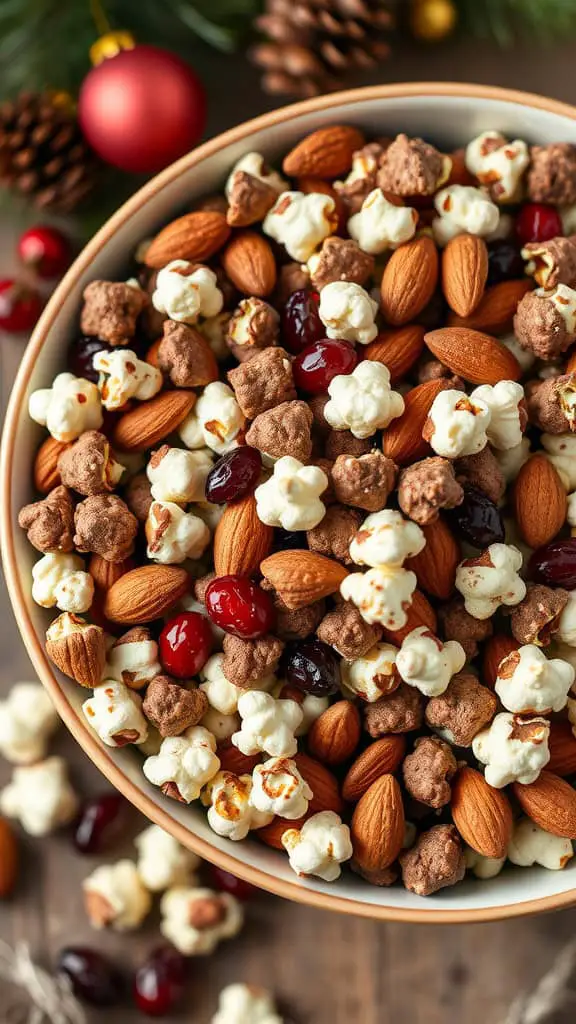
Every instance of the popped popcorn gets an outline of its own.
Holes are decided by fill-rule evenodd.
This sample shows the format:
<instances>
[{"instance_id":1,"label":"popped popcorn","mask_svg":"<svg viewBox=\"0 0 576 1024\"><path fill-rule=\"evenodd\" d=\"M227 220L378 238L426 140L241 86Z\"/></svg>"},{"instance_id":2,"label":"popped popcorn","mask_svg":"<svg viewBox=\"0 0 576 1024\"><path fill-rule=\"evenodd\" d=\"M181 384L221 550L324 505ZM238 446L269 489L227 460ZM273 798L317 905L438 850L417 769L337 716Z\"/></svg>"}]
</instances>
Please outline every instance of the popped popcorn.
<instances>
[{"instance_id":1,"label":"popped popcorn","mask_svg":"<svg viewBox=\"0 0 576 1024\"><path fill-rule=\"evenodd\" d=\"M394 248L412 239L415 233L419 215L416 210L407 206L398 206L390 202L380 188L375 188L363 201L361 209L348 220L347 226L350 237L357 241L363 251L370 254L377 255Z\"/></svg>"},{"instance_id":2,"label":"popped popcorn","mask_svg":"<svg viewBox=\"0 0 576 1024\"><path fill-rule=\"evenodd\" d=\"M61 373L54 380L51 388L36 390L30 396L28 409L31 419L45 427L54 439L63 442L72 442L86 430L97 430L102 426L103 420L100 392L95 384L70 373Z\"/></svg>"},{"instance_id":3,"label":"popped popcorn","mask_svg":"<svg viewBox=\"0 0 576 1024\"><path fill-rule=\"evenodd\" d=\"M94 688L93 696L83 703L82 709L87 721L105 744L112 747L120 747L130 744L138 744L146 741L148 728L147 722L142 712L142 701L140 696L123 683L108 679L102 682L100 686Z\"/></svg>"},{"instance_id":4,"label":"popped popcorn","mask_svg":"<svg viewBox=\"0 0 576 1024\"><path fill-rule=\"evenodd\" d=\"M491 417L490 410L484 401L474 400L459 390L444 390L437 395L430 409L424 432L424 436L436 453L447 458L455 458L477 454L485 447L488 441L487 434Z\"/></svg>"},{"instance_id":5,"label":"popped popcorn","mask_svg":"<svg viewBox=\"0 0 576 1024\"><path fill-rule=\"evenodd\" d=\"M349 429L355 437L362 438L370 437L379 429L383 429L404 412L404 400L399 393L391 389L389 370L383 364L366 360L358 365L351 374L334 376L328 388L330 399L324 409L325 420L336 430Z\"/></svg>"},{"instance_id":6,"label":"popped popcorn","mask_svg":"<svg viewBox=\"0 0 576 1024\"><path fill-rule=\"evenodd\" d=\"M405 560L418 554L424 549L426 542L424 534L416 523L403 517L400 512L390 509L384 509L368 516L362 523L350 545L350 556L355 564L376 567L381 565L402 566Z\"/></svg>"},{"instance_id":7,"label":"popped popcorn","mask_svg":"<svg viewBox=\"0 0 576 1024\"><path fill-rule=\"evenodd\" d=\"M84 570L84 561L76 555L57 553L47 553L32 567L32 596L35 602L46 609L56 607L61 611L79 614L88 611L92 603L94 592L94 583L91 575Z\"/></svg>"},{"instance_id":8,"label":"popped popcorn","mask_svg":"<svg viewBox=\"0 0 576 1024\"><path fill-rule=\"evenodd\" d=\"M47 692L38 682L17 682L12 686L5 699L0 701L0 754L11 763L17 765L28 765L41 760L46 756L48 741L58 727L60 720Z\"/></svg>"},{"instance_id":9,"label":"popped popcorn","mask_svg":"<svg viewBox=\"0 0 576 1024\"><path fill-rule=\"evenodd\" d=\"M522 553L514 545L496 543L489 546L480 557L468 559L461 562L456 571L456 587L464 598L466 611L477 619L489 619L500 605L513 606L519 603L526 595L526 585L519 575L523 562Z\"/></svg>"},{"instance_id":10,"label":"popped popcorn","mask_svg":"<svg viewBox=\"0 0 576 1024\"><path fill-rule=\"evenodd\" d=\"M185 956L207 955L213 952L222 940L234 937L241 929L243 922L243 913L241 905L233 896L226 893L216 893L206 888L190 888L179 886L170 889L163 895L160 905L162 918L160 929L163 935Z\"/></svg>"},{"instance_id":11,"label":"popped popcorn","mask_svg":"<svg viewBox=\"0 0 576 1024\"><path fill-rule=\"evenodd\" d=\"M200 688L206 695L212 708L224 715L233 715L237 710L239 697L242 691L227 679L223 670L224 655L220 652L211 656L200 671Z\"/></svg>"},{"instance_id":12,"label":"popped popcorn","mask_svg":"<svg viewBox=\"0 0 576 1024\"><path fill-rule=\"evenodd\" d=\"M519 444L507 450L495 450L494 454L505 480L506 484L512 483L518 475L523 465L527 462L531 452L531 446L528 438L523 437Z\"/></svg>"},{"instance_id":13,"label":"popped popcorn","mask_svg":"<svg viewBox=\"0 0 576 1024\"><path fill-rule=\"evenodd\" d=\"M375 321L378 305L360 285L351 282L335 281L325 285L320 294L319 315L326 329L327 337L366 345L376 337L378 331Z\"/></svg>"},{"instance_id":14,"label":"popped popcorn","mask_svg":"<svg viewBox=\"0 0 576 1024\"><path fill-rule=\"evenodd\" d=\"M496 715L490 726L477 734L472 741L473 752L478 761L486 765L485 778L489 785L499 789L504 787L515 781L525 784L529 784L535 781L550 759L548 744L550 726L548 721L541 717L524 718L506 712Z\"/></svg>"},{"instance_id":15,"label":"popped popcorn","mask_svg":"<svg viewBox=\"0 0 576 1024\"><path fill-rule=\"evenodd\" d=\"M150 825L137 835L134 841L138 852L137 871L144 885L149 892L162 892L175 886L193 885L196 881L196 872L200 866L200 857L185 848L172 836L157 825Z\"/></svg>"},{"instance_id":16,"label":"popped popcorn","mask_svg":"<svg viewBox=\"0 0 576 1024\"><path fill-rule=\"evenodd\" d=\"M351 600L358 608L367 623L379 623L389 630L396 630L402 628L407 620L406 612L411 603L417 581L414 573L399 567L391 566L380 566L363 573L354 573L346 577L340 586L340 594L346 600Z\"/></svg>"},{"instance_id":17,"label":"popped popcorn","mask_svg":"<svg viewBox=\"0 0 576 1024\"><path fill-rule=\"evenodd\" d=\"M163 383L163 378L160 370L137 357L136 353L130 350L117 348L111 351L102 350L93 357L93 368L99 372L98 386L101 394L102 405L109 411L118 410L131 399L143 401L151 398L161 390Z\"/></svg>"},{"instance_id":18,"label":"popped popcorn","mask_svg":"<svg viewBox=\"0 0 576 1024\"><path fill-rule=\"evenodd\" d=\"M199 560L210 542L211 532L202 519L191 512L186 514L176 503L164 501L154 501L151 506L145 528L147 543L147 556L150 560L163 564L179 564L189 558Z\"/></svg>"},{"instance_id":19,"label":"popped popcorn","mask_svg":"<svg viewBox=\"0 0 576 1024\"><path fill-rule=\"evenodd\" d=\"M541 648L533 644L527 644L514 651L500 663L495 684L495 690L506 710L519 714L537 715L561 711L566 705L568 694L574 682L576 673L572 666L559 658L547 658Z\"/></svg>"},{"instance_id":20,"label":"popped popcorn","mask_svg":"<svg viewBox=\"0 0 576 1024\"><path fill-rule=\"evenodd\" d=\"M545 433L541 437L541 442L547 456L558 473L567 492L576 491L576 434L569 434L553 435Z\"/></svg>"},{"instance_id":21,"label":"popped popcorn","mask_svg":"<svg viewBox=\"0 0 576 1024\"><path fill-rule=\"evenodd\" d=\"M574 855L573 846L571 840L546 832L527 817L522 817L515 824L513 834L509 844L507 855L511 863L523 867L530 867L537 864L549 870L562 870Z\"/></svg>"},{"instance_id":22,"label":"popped popcorn","mask_svg":"<svg viewBox=\"0 0 576 1024\"><path fill-rule=\"evenodd\" d=\"M524 388L516 382L504 380L494 385L482 385L474 389L470 394L470 398L473 403L482 402L490 412L490 419L486 429L486 434L489 442L496 450L508 450L513 449L521 443L523 436L522 426L526 419L526 413L520 408L520 403L524 398Z\"/></svg>"},{"instance_id":23,"label":"popped popcorn","mask_svg":"<svg viewBox=\"0 0 576 1024\"><path fill-rule=\"evenodd\" d=\"M287 182L280 174L268 166L263 156L259 152L251 151L240 158L233 167L227 180L225 188L225 193L229 198L235 174L240 171L246 173L259 180L267 185L279 194L285 191L287 187Z\"/></svg>"},{"instance_id":24,"label":"popped popcorn","mask_svg":"<svg viewBox=\"0 0 576 1024\"><path fill-rule=\"evenodd\" d=\"M158 645L151 635L148 629L141 627L135 627L113 642L112 646L108 649L103 678L116 681L124 684L132 689L139 689L148 683L157 675L161 673L161 667L158 657Z\"/></svg>"},{"instance_id":25,"label":"popped popcorn","mask_svg":"<svg viewBox=\"0 0 576 1024\"><path fill-rule=\"evenodd\" d=\"M445 692L452 677L463 669L466 662L466 655L462 646L456 641L450 640L443 643L424 625L411 631L405 638L396 659L397 670L402 679L428 697L435 697Z\"/></svg>"},{"instance_id":26,"label":"popped popcorn","mask_svg":"<svg viewBox=\"0 0 576 1024\"><path fill-rule=\"evenodd\" d=\"M496 131L486 131L470 142L466 149L465 160L467 169L478 178L481 184L488 188L492 197L499 203L518 202L522 176L529 163L529 152L525 142L517 139L509 143L502 134Z\"/></svg>"},{"instance_id":27,"label":"popped popcorn","mask_svg":"<svg viewBox=\"0 0 576 1024\"><path fill-rule=\"evenodd\" d=\"M208 448L220 455L237 446L237 437L245 422L243 414L231 388L220 380L206 386L192 411L179 427L179 434L186 447L191 449ZM203 496L195 500L203 500Z\"/></svg>"},{"instance_id":28,"label":"popped popcorn","mask_svg":"<svg viewBox=\"0 0 576 1024\"><path fill-rule=\"evenodd\" d=\"M334 233L338 221L333 198L321 193L305 193L297 191L286 191L280 194L275 204L265 217L262 227L265 234L284 246L289 256L300 263L305 263L325 238Z\"/></svg>"},{"instance_id":29,"label":"popped popcorn","mask_svg":"<svg viewBox=\"0 0 576 1024\"><path fill-rule=\"evenodd\" d=\"M244 774L240 776L228 771L219 771L204 789L201 798L204 805L208 807L208 823L215 833L233 841L239 841L245 838L251 830L263 827L272 821L274 815L256 810L251 804L250 799L253 783L250 775Z\"/></svg>"},{"instance_id":30,"label":"popped popcorn","mask_svg":"<svg viewBox=\"0 0 576 1024\"><path fill-rule=\"evenodd\" d=\"M148 463L146 472L151 485L151 495L156 502L173 502L177 504L200 501L204 499L206 478L213 464L211 453L205 450L189 451L164 445L159 449L153 452Z\"/></svg>"},{"instance_id":31,"label":"popped popcorn","mask_svg":"<svg viewBox=\"0 0 576 1024\"><path fill-rule=\"evenodd\" d=\"M221 991L219 998L219 1009L212 1019L212 1024L283 1024L283 1019L276 1013L271 995L263 989L255 986L237 983L228 986Z\"/></svg>"},{"instance_id":32,"label":"popped popcorn","mask_svg":"<svg viewBox=\"0 0 576 1024\"><path fill-rule=\"evenodd\" d=\"M343 660L341 664L342 684L352 695L357 696L368 703L373 703L397 687L399 680L396 662L399 649L388 643L377 643L365 655L350 661Z\"/></svg>"},{"instance_id":33,"label":"popped popcorn","mask_svg":"<svg viewBox=\"0 0 576 1024\"><path fill-rule=\"evenodd\" d=\"M158 754L147 758L144 763L143 770L146 777L151 783L162 788L164 793L188 804L199 798L202 787L211 780L220 768L220 761L216 753L216 742L214 736L205 728L201 726L189 727L181 736L164 738Z\"/></svg>"},{"instance_id":34,"label":"popped popcorn","mask_svg":"<svg viewBox=\"0 0 576 1024\"><path fill-rule=\"evenodd\" d=\"M576 591L569 592L567 602L562 611L558 620L555 638L562 643L576 648Z\"/></svg>"},{"instance_id":35,"label":"popped popcorn","mask_svg":"<svg viewBox=\"0 0 576 1024\"><path fill-rule=\"evenodd\" d=\"M462 233L469 233L484 237L491 235L497 229L500 216L499 209L482 190L471 186L451 185L437 192L433 203L439 216L432 221L432 229L435 241L442 248L453 238Z\"/></svg>"},{"instance_id":36,"label":"popped popcorn","mask_svg":"<svg viewBox=\"0 0 576 1024\"><path fill-rule=\"evenodd\" d=\"M21 765L13 770L11 781L0 793L0 812L8 817L18 820L25 831L30 835L39 837L47 835L59 828L70 823L77 814L79 803L76 793L68 779L67 766L63 758L54 756L30 765Z\"/></svg>"},{"instance_id":37,"label":"popped popcorn","mask_svg":"<svg viewBox=\"0 0 576 1024\"><path fill-rule=\"evenodd\" d=\"M328 488L328 479L324 471L315 466L304 466L299 460L289 456L284 456L275 463L273 474L266 482L257 487L254 493L256 498L258 518L264 523L271 526L278 526L291 531L312 529L320 523L324 516L326 509L319 496Z\"/></svg>"},{"instance_id":38,"label":"popped popcorn","mask_svg":"<svg viewBox=\"0 0 576 1024\"><path fill-rule=\"evenodd\" d=\"M306 814L309 802L313 796L313 792L301 775L294 761L284 757L273 757L262 764L256 766L253 773L253 787L251 795L251 802L256 810L266 813L270 813L291 820L299 818Z\"/></svg>"},{"instance_id":39,"label":"popped popcorn","mask_svg":"<svg viewBox=\"0 0 576 1024\"><path fill-rule=\"evenodd\" d=\"M100 865L82 883L86 912L94 928L101 929L108 926L119 932L134 930L138 928L151 909L152 903L151 897L132 861L124 859L110 865Z\"/></svg>"},{"instance_id":40,"label":"popped popcorn","mask_svg":"<svg viewBox=\"0 0 576 1024\"><path fill-rule=\"evenodd\" d=\"M172 320L189 324L196 324L200 317L207 318L213 317L221 312L223 304L223 295L218 287L216 274L210 268L190 263L185 260L176 259L170 262L158 273L152 300L155 309L164 314Z\"/></svg>"},{"instance_id":41,"label":"popped popcorn","mask_svg":"<svg viewBox=\"0 0 576 1024\"><path fill-rule=\"evenodd\" d=\"M485 856L481 854L469 847L466 847L465 854L466 868L472 872L476 878L483 880L489 880L498 876L502 870L506 862L506 858L493 858Z\"/></svg>"},{"instance_id":42,"label":"popped popcorn","mask_svg":"<svg viewBox=\"0 0 576 1024\"><path fill-rule=\"evenodd\" d=\"M282 836L282 844L289 854L290 867L300 876L314 875L328 882L334 881L341 876L340 864L352 858L353 850L348 826L343 824L339 815L331 811L324 811L314 815L306 821L300 829L288 829Z\"/></svg>"},{"instance_id":43,"label":"popped popcorn","mask_svg":"<svg viewBox=\"0 0 576 1024\"><path fill-rule=\"evenodd\" d=\"M241 730L232 736L232 742L245 756L262 752L274 757L291 757L297 750L296 729L302 724L303 714L298 702L288 699L276 699L266 692L249 690L240 695L237 706L242 722Z\"/></svg>"}]
</instances>

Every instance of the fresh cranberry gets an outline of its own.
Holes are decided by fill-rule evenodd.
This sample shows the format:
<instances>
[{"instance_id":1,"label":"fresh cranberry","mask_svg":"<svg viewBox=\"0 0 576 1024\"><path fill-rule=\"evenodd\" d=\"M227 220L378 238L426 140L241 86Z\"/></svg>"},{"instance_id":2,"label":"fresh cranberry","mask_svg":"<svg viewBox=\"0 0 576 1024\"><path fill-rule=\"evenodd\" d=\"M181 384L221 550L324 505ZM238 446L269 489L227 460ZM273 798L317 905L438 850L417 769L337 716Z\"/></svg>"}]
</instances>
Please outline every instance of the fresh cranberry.
<instances>
[{"instance_id":1,"label":"fresh cranberry","mask_svg":"<svg viewBox=\"0 0 576 1024\"><path fill-rule=\"evenodd\" d=\"M188 679L197 674L208 659L212 650L213 636L209 622L205 616L196 612L184 612L171 619L165 626L159 637L159 645L160 659L164 669L172 676L182 679Z\"/></svg>"},{"instance_id":2,"label":"fresh cranberry","mask_svg":"<svg viewBox=\"0 0 576 1024\"><path fill-rule=\"evenodd\" d=\"M99 338L88 336L81 336L70 344L68 352L68 366L71 372L77 376L98 383L99 373L93 368L93 357L102 350L110 350L110 346Z\"/></svg>"},{"instance_id":3,"label":"fresh cranberry","mask_svg":"<svg viewBox=\"0 0 576 1024\"><path fill-rule=\"evenodd\" d=\"M57 972L64 975L69 979L74 995L90 1005L101 1007L108 1007L117 1004L123 995L124 986L122 977L113 964L102 954L87 947L66 947L60 952L57 962Z\"/></svg>"},{"instance_id":4,"label":"fresh cranberry","mask_svg":"<svg viewBox=\"0 0 576 1024\"><path fill-rule=\"evenodd\" d=\"M318 696L327 696L338 691L340 684L340 663L332 647L319 640L304 640L293 647L288 656L286 662L285 674L287 683L296 687L306 693Z\"/></svg>"},{"instance_id":5,"label":"fresh cranberry","mask_svg":"<svg viewBox=\"0 0 576 1024\"><path fill-rule=\"evenodd\" d=\"M550 586L564 588L568 590L576 589L576 538L561 540L556 540L538 549L532 554L529 564L529 577L536 582Z\"/></svg>"},{"instance_id":6,"label":"fresh cranberry","mask_svg":"<svg viewBox=\"0 0 576 1024\"><path fill-rule=\"evenodd\" d=\"M236 575L229 575L216 578L208 585L205 595L206 610L212 621L227 632L244 639L256 639L271 631L275 621L274 607L270 596L249 578Z\"/></svg>"},{"instance_id":7,"label":"fresh cranberry","mask_svg":"<svg viewBox=\"0 0 576 1024\"><path fill-rule=\"evenodd\" d=\"M531 242L543 242L564 234L562 222L558 211L555 207L539 203L526 203L521 208L516 219L516 232L521 245L525 245Z\"/></svg>"},{"instance_id":8,"label":"fresh cranberry","mask_svg":"<svg viewBox=\"0 0 576 1024\"><path fill-rule=\"evenodd\" d=\"M352 345L345 341L339 340L324 339L315 342L308 346L294 360L292 366L294 379L296 387L308 394L313 395L321 394L326 392L330 383L336 375L349 375L358 363L359 357Z\"/></svg>"},{"instance_id":9,"label":"fresh cranberry","mask_svg":"<svg viewBox=\"0 0 576 1024\"><path fill-rule=\"evenodd\" d=\"M483 491L473 486L465 484L464 489L464 498L462 503L445 514L455 531L465 540L474 546L483 549L494 543L503 543L505 538L505 530L501 514L498 508Z\"/></svg>"},{"instance_id":10,"label":"fresh cranberry","mask_svg":"<svg viewBox=\"0 0 576 1024\"><path fill-rule=\"evenodd\" d=\"M43 308L43 299L37 291L14 279L0 279L0 329L12 333L20 333L32 330Z\"/></svg>"},{"instance_id":11,"label":"fresh cranberry","mask_svg":"<svg viewBox=\"0 0 576 1024\"><path fill-rule=\"evenodd\" d=\"M249 900L257 893L257 889L248 882L222 869L215 865L210 865L210 874L215 888L234 896L238 899L244 902Z\"/></svg>"},{"instance_id":12,"label":"fresh cranberry","mask_svg":"<svg viewBox=\"0 0 576 1024\"><path fill-rule=\"evenodd\" d=\"M319 299L317 293L306 290L295 291L289 298L282 313L282 342L284 347L294 354L298 354L313 342L319 340L325 336L325 328L320 319L318 311Z\"/></svg>"},{"instance_id":13,"label":"fresh cranberry","mask_svg":"<svg viewBox=\"0 0 576 1024\"><path fill-rule=\"evenodd\" d=\"M186 963L185 958L170 946L156 948L136 971L133 986L133 998L138 1009L146 1015L155 1017L162 1016L170 1011L182 1000L185 991Z\"/></svg>"},{"instance_id":14,"label":"fresh cranberry","mask_svg":"<svg viewBox=\"0 0 576 1024\"><path fill-rule=\"evenodd\" d=\"M128 806L124 798L119 794L110 792L88 799L82 804L76 823L74 834L74 844L79 852L85 854L98 854L110 846L119 835L123 828L127 815Z\"/></svg>"},{"instance_id":15,"label":"fresh cranberry","mask_svg":"<svg viewBox=\"0 0 576 1024\"><path fill-rule=\"evenodd\" d=\"M67 237L57 228L45 225L29 228L20 237L17 247L18 256L25 265L32 268L38 277L44 279L51 279L61 276L71 263L71 246Z\"/></svg>"},{"instance_id":16,"label":"fresh cranberry","mask_svg":"<svg viewBox=\"0 0 576 1024\"><path fill-rule=\"evenodd\" d=\"M511 279L518 279L524 277L524 264L518 246L511 241L501 240L488 243L488 267L487 286L492 286Z\"/></svg>"},{"instance_id":17,"label":"fresh cranberry","mask_svg":"<svg viewBox=\"0 0 576 1024\"><path fill-rule=\"evenodd\" d=\"M260 477L262 468L260 452L256 449L246 445L232 450L221 457L207 476L205 488L205 496L207 501L217 504L236 501L253 491Z\"/></svg>"}]
</instances>

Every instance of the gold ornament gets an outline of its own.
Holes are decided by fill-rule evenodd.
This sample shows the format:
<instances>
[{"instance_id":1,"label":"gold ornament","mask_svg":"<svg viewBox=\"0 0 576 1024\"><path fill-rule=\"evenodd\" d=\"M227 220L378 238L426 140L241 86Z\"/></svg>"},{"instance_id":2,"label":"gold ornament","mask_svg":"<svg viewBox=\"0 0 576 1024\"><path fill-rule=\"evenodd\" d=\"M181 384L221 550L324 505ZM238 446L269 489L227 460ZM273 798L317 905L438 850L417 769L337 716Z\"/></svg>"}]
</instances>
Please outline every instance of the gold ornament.
<instances>
[{"instance_id":1,"label":"gold ornament","mask_svg":"<svg viewBox=\"0 0 576 1024\"><path fill-rule=\"evenodd\" d=\"M452 0L413 0L410 18L411 29L415 37L426 42L435 42L443 39L450 35L456 26L457 18L456 8Z\"/></svg>"}]
</instances>

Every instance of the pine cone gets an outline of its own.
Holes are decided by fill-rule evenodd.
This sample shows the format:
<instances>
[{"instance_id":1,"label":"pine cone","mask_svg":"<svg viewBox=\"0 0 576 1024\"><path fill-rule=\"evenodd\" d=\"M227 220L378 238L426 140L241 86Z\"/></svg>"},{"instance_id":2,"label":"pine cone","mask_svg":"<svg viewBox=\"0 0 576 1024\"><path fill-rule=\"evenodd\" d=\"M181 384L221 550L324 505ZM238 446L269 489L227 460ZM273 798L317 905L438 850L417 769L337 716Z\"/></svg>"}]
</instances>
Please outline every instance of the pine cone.
<instances>
[{"instance_id":1,"label":"pine cone","mask_svg":"<svg viewBox=\"0 0 576 1024\"><path fill-rule=\"evenodd\" d=\"M346 72L375 66L389 55L390 47L387 38L394 26L393 8L394 0L385 3L380 0L275 0L265 0L265 12L255 19L255 26L267 39L253 47L251 54L252 61L263 70L262 87L267 93L307 97L334 90L339 87Z\"/></svg>"},{"instance_id":2,"label":"pine cone","mask_svg":"<svg viewBox=\"0 0 576 1024\"><path fill-rule=\"evenodd\" d=\"M78 123L67 99L60 94L40 93L23 93L14 101L8 101L0 106L0 184L8 186L31 198L37 207L63 213L70 212L82 202L93 188L97 176L98 164L83 137Z\"/></svg>"}]
</instances>

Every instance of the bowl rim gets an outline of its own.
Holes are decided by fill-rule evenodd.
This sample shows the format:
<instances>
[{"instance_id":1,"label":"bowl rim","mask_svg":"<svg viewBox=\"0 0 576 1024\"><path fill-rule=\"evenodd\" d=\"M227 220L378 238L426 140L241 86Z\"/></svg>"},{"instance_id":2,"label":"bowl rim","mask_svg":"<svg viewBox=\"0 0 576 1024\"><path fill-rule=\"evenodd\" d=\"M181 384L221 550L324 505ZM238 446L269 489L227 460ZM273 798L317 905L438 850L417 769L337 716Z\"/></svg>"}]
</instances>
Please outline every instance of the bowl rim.
<instances>
[{"instance_id":1,"label":"bowl rim","mask_svg":"<svg viewBox=\"0 0 576 1024\"><path fill-rule=\"evenodd\" d=\"M0 457L0 544L8 592L22 639L39 678L48 691L62 719L83 750L114 787L128 799L151 821L170 833L183 845L204 859L273 894L321 909L386 921L426 924L452 924L485 922L549 911L570 906L576 902L576 888L550 896L482 908L459 909L390 907L371 904L330 893L321 892L281 879L240 861L194 834L156 803L131 780L113 760L69 702L58 683L28 612L16 556L12 512L12 479L15 432L28 381L47 334L57 317L63 300L116 230L165 186L225 146L241 141L255 132L296 117L371 100L434 96L496 100L534 108L576 120L576 107L561 101L522 91L476 84L425 81L379 85L338 92L289 105L253 118L209 140L168 167L145 184L111 216L82 250L51 296L30 338L11 391L4 424Z\"/></svg>"}]
</instances>

